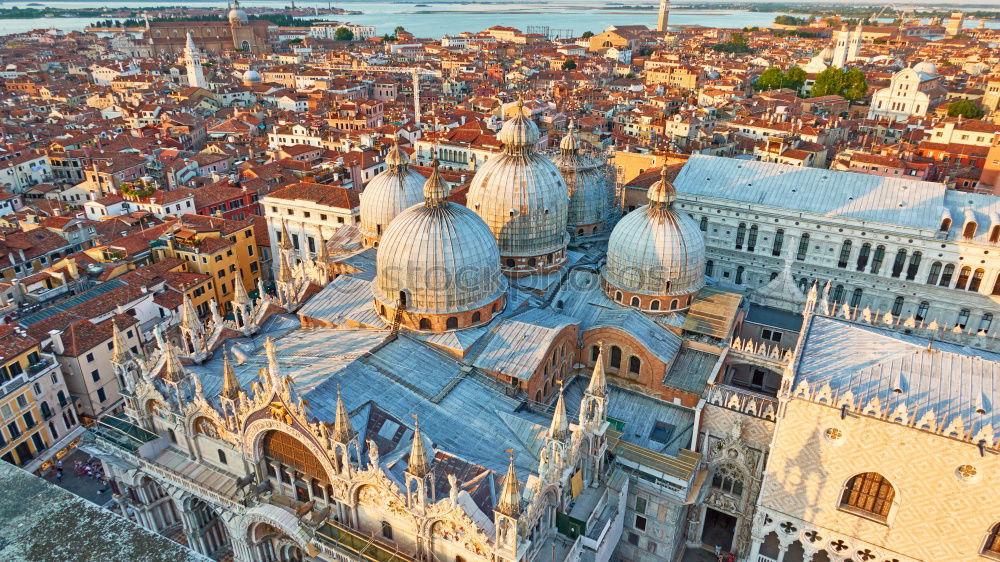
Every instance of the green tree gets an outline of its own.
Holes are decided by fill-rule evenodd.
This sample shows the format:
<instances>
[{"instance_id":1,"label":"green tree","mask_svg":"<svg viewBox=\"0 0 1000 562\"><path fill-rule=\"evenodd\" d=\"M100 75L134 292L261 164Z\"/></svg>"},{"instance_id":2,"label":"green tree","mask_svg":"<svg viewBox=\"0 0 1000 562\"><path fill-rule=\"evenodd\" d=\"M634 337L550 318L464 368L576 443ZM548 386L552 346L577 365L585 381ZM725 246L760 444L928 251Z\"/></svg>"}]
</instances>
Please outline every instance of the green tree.
<instances>
[{"instance_id":1,"label":"green tree","mask_svg":"<svg viewBox=\"0 0 1000 562\"><path fill-rule=\"evenodd\" d=\"M985 111L975 103L969 100L961 99L950 103L948 106L948 115L951 117L961 117L973 119L977 119L981 118L985 115Z\"/></svg>"},{"instance_id":2,"label":"green tree","mask_svg":"<svg viewBox=\"0 0 1000 562\"><path fill-rule=\"evenodd\" d=\"M782 87L789 88L797 91L801 89L805 82L808 74L801 68L797 66L792 66L785 73L784 78L782 83Z\"/></svg>"},{"instance_id":3,"label":"green tree","mask_svg":"<svg viewBox=\"0 0 1000 562\"><path fill-rule=\"evenodd\" d=\"M568 59L562 63L562 70L573 70L577 68L577 65L575 61L571 59Z\"/></svg>"},{"instance_id":4,"label":"green tree","mask_svg":"<svg viewBox=\"0 0 1000 562\"><path fill-rule=\"evenodd\" d=\"M583 39L587 39L591 38L594 34L594 33L588 30L583 33L582 36Z\"/></svg>"},{"instance_id":5,"label":"green tree","mask_svg":"<svg viewBox=\"0 0 1000 562\"><path fill-rule=\"evenodd\" d=\"M844 88L844 73L842 69L831 67L821 72L816 78L811 91L811 95L815 97L830 95L840 95Z\"/></svg>"},{"instance_id":6,"label":"green tree","mask_svg":"<svg viewBox=\"0 0 1000 562\"><path fill-rule=\"evenodd\" d=\"M394 29L394 35L398 34L400 32L405 32L405 29L402 25L398 26Z\"/></svg>"},{"instance_id":7,"label":"green tree","mask_svg":"<svg viewBox=\"0 0 1000 562\"><path fill-rule=\"evenodd\" d=\"M338 27L335 33L335 39L343 41L351 41L354 39L354 35L352 31L345 27Z\"/></svg>"},{"instance_id":8,"label":"green tree","mask_svg":"<svg viewBox=\"0 0 1000 562\"><path fill-rule=\"evenodd\" d=\"M755 86L758 91L766 91L781 88L785 78L782 69L776 66L772 66L765 70L757 79L755 83Z\"/></svg>"},{"instance_id":9,"label":"green tree","mask_svg":"<svg viewBox=\"0 0 1000 562\"><path fill-rule=\"evenodd\" d=\"M851 101L856 101L865 97L868 91L868 86L866 77L863 71L857 68L850 68L844 74L844 84L840 95Z\"/></svg>"}]
</instances>

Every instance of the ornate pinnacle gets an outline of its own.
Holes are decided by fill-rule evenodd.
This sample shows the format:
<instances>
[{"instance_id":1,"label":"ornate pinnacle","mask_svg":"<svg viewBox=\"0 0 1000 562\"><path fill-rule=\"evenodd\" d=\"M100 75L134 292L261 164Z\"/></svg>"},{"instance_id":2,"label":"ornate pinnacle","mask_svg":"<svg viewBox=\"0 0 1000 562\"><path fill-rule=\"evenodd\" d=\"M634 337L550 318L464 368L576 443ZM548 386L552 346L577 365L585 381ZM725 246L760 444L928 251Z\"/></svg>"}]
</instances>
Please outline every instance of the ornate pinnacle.
<instances>
[{"instance_id":1,"label":"ornate pinnacle","mask_svg":"<svg viewBox=\"0 0 1000 562\"><path fill-rule=\"evenodd\" d=\"M550 438L558 440L563 440L568 432L568 423L565 405L562 384L560 380L560 387L552 421L548 434Z\"/></svg>"},{"instance_id":2,"label":"ornate pinnacle","mask_svg":"<svg viewBox=\"0 0 1000 562\"><path fill-rule=\"evenodd\" d=\"M520 516L521 512L521 497L519 484L514 463L514 456L512 450L507 450L510 454L510 462L508 470L504 480L504 484L495 509L498 512L509 517L516 518Z\"/></svg>"},{"instance_id":3,"label":"ornate pinnacle","mask_svg":"<svg viewBox=\"0 0 1000 562\"><path fill-rule=\"evenodd\" d=\"M411 451L408 460L408 466L407 471L418 478L422 478L429 474L431 468L427 457L427 453L419 427L419 422L414 414L415 422Z\"/></svg>"},{"instance_id":4,"label":"ornate pinnacle","mask_svg":"<svg viewBox=\"0 0 1000 562\"><path fill-rule=\"evenodd\" d=\"M599 397L605 397L607 393L606 376L603 360L603 351L599 350L598 356L594 368L586 393L592 396ZM600 343L599 348L603 347Z\"/></svg>"},{"instance_id":5,"label":"ornate pinnacle","mask_svg":"<svg viewBox=\"0 0 1000 562\"><path fill-rule=\"evenodd\" d=\"M229 400L236 401L239 395L242 391L239 381L232 366L229 353L224 351L223 375L224 375L223 387L220 396Z\"/></svg>"},{"instance_id":6,"label":"ornate pinnacle","mask_svg":"<svg viewBox=\"0 0 1000 562\"><path fill-rule=\"evenodd\" d=\"M345 444L352 440L356 434L353 427L350 422L349 416L341 396L339 385L338 384L336 414L333 429L333 439L339 443Z\"/></svg>"}]
</instances>

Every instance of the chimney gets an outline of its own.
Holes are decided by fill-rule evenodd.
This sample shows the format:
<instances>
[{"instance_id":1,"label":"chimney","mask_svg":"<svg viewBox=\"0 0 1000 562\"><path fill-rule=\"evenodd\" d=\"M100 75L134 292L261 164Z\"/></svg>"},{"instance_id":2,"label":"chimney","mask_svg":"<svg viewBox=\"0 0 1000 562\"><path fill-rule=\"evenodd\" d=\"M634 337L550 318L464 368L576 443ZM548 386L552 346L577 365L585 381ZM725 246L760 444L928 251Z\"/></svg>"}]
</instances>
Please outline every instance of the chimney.
<instances>
[{"instance_id":1,"label":"chimney","mask_svg":"<svg viewBox=\"0 0 1000 562\"><path fill-rule=\"evenodd\" d=\"M54 352L58 355L62 355L65 351L64 343L61 336L63 331L53 329L48 332L52 343L52 347Z\"/></svg>"}]
</instances>

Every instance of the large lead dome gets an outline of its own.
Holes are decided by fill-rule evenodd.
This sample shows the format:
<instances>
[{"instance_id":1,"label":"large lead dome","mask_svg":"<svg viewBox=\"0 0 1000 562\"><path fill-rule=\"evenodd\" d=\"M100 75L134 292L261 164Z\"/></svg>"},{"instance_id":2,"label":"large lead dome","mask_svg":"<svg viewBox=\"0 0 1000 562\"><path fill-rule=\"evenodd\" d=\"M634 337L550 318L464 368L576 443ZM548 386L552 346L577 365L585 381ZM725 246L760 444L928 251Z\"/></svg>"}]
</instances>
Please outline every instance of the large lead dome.
<instances>
[{"instance_id":1,"label":"large lead dome","mask_svg":"<svg viewBox=\"0 0 1000 562\"><path fill-rule=\"evenodd\" d=\"M566 136L561 140L559 152L553 159L566 183L569 197L567 224L569 230L577 236L588 236L601 233L604 229L612 209L612 194L610 189L606 163L583 152L579 146L574 124L571 120Z\"/></svg>"},{"instance_id":2,"label":"large lead dome","mask_svg":"<svg viewBox=\"0 0 1000 562\"><path fill-rule=\"evenodd\" d=\"M696 293L704 286L705 252L704 240L697 224L687 214L676 212L672 206L677 193L666 177L665 167L659 180L649 190L649 203L626 215L614 228L609 240L606 264L603 271L605 289L609 297L617 302L647 311L661 311L687 308Z\"/></svg>"},{"instance_id":3,"label":"large lead dome","mask_svg":"<svg viewBox=\"0 0 1000 562\"><path fill-rule=\"evenodd\" d=\"M503 151L483 164L474 175L467 196L468 205L486 222L496 239L498 245L504 273L515 276L552 271L562 266L566 260L565 252L568 239L566 231L568 200L565 182L555 165L544 156L533 150L540 137L537 126L524 115L522 103L518 101L516 116L506 122L498 135L498 139L504 146Z\"/></svg>"},{"instance_id":4,"label":"large lead dome","mask_svg":"<svg viewBox=\"0 0 1000 562\"><path fill-rule=\"evenodd\" d=\"M369 246L376 246L392 220L403 211L423 201L423 176L408 166L409 158L396 144L386 157L387 169L371 180L360 195L360 227L364 243Z\"/></svg>"},{"instance_id":5,"label":"large lead dome","mask_svg":"<svg viewBox=\"0 0 1000 562\"><path fill-rule=\"evenodd\" d=\"M383 235L377 253L374 292L376 310L387 323L393 324L398 317L401 325L414 330L439 332L470 327L486 323L503 308L506 283L499 266L499 254L493 235L482 219L466 207L448 202L449 187L441 177L435 160L433 171L423 190L425 201L407 209L395 217Z\"/></svg>"}]
</instances>

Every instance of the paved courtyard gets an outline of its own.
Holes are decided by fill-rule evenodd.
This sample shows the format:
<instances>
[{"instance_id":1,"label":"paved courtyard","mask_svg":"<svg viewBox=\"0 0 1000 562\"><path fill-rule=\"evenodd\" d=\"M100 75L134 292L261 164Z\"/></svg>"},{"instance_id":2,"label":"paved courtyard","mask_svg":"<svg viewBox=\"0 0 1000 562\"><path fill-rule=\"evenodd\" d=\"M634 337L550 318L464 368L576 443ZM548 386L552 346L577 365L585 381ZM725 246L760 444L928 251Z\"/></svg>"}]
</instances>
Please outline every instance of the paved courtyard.
<instances>
[{"instance_id":1,"label":"paved courtyard","mask_svg":"<svg viewBox=\"0 0 1000 562\"><path fill-rule=\"evenodd\" d=\"M54 469L44 476L49 481L69 491L94 503L103 506L111 500L112 492L106 484L94 478L85 475L78 476L74 468L76 462L86 463L91 457L83 451L76 449L62 459L63 463L63 477L61 482L57 481L56 473ZM98 466L95 461L94 466Z\"/></svg>"}]
</instances>

